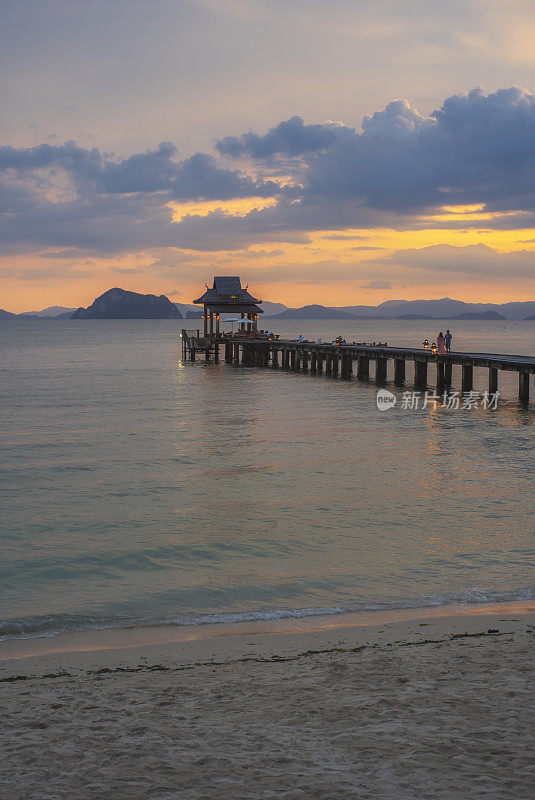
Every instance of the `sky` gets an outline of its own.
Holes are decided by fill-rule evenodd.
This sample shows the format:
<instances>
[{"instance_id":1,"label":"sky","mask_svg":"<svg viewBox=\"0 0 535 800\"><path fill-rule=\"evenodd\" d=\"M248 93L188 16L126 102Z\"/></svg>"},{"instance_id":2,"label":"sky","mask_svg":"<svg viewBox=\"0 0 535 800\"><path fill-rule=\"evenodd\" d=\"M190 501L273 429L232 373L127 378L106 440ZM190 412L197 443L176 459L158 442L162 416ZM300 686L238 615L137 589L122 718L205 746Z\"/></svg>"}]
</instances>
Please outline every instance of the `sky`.
<instances>
[{"instance_id":1,"label":"sky","mask_svg":"<svg viewBox=\"0 0 535 800\"><path fill-rule=\"evenodd\" d=\"M535 299L535 0L406 0L141 0L0 0L0 308L15 311L38 310L50 305L85 306L111 286L166 295L178 302L191 302L215 274L240 275L258 297L292 306L376 304L385 300L448 297L477 302Z\"/></svg>"}]
</instances>

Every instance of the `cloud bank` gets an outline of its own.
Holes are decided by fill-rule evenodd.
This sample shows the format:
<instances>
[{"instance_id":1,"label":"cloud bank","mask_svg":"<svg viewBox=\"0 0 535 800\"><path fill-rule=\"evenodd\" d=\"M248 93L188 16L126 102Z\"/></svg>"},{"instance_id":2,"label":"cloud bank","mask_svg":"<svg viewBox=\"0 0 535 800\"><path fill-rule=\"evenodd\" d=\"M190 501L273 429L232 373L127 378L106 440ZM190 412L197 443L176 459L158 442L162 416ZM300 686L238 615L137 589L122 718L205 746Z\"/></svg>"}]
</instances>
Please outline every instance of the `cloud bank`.
<instances>
[{"instance_id":1,"label":"cloud bank","mask_svg":"<svg viewBox=\"0 0 535 800\"><path fill-rule=\"evenodd\" d=\"M251 244L274 241L303 242L312 231L383 227L415 228L429 226L428 215L441 213L443 206L477 205L493 215L484 226L525 227L535 209L535 95L525 89L514 87L487 94L481 88L447 98L441 107L428 116L421 115L407 100L395 100L363 118L361 131L337 122L307 124L297 116L279 123L265 133L248 132L216 142L215 155L201 152L181 161L174 145L165 141L152 150L122 159L69 142L61 145L42 144L33 148L0 147L0 250L5 253L33 253L52 248L70 248L85 253L107 254L165 247L204 251L248 248ZM241 213L224 209L227 202L252 198L273 198L273 204ZM194 210L175 221L173 203L213 202L205 214ZM462 221L465 226L482 224Z\"/></svg>"}]
</instances>

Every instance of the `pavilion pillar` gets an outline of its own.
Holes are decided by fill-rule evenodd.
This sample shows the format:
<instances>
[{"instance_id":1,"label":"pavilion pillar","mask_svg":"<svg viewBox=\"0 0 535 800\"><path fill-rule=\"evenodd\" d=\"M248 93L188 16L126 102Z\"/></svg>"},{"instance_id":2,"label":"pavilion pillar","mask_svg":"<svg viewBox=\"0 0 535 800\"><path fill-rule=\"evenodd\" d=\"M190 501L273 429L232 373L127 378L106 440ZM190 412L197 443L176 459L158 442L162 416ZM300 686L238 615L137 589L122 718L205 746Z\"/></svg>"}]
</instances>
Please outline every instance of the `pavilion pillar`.
<instances>
[{"instance_id":1,"label":"pavilion pillar","mask_svg":"<svg viewBox=\"0 0 535 800\"><path fill-rule=\"evenodd\" d=\"M398 358L394 360L394 382L399 385L403 385L405 381L406 369L406 364L405 359Z\"/></svg>"},{"instance_id":2,"label":"pavilion pillar","mask_svg":"<svg viewBox=\"0 0 535 800\"><path fill-rule=\"evenodd\" d=\"M216 328L215 332L217 337L219 337L220 333L220 314L218 313L216 313Z\"/></svg>"},{"instance_id":3,"label":"pavilion pillar","mask_svg":"<svg viewBox=\"0 0 535 800\"><path fill-rule=\"evenodd\" d=\"M495 394L498 390L498 369L490 366L489 371L489 394Z\"/></svg>"},{"instance_id":4,"label":"pavilion pillar","mask_svg":"<svg viewBox=\"0 0 535 800\"><path fill-rule=\"evenodd\" d=\"M473 364L464 364L462 367L462 391L463 393L472 391L473 387Z\"/></svg>"},{"instance_id":5,"label":"pavilion pillar","mask_svg":"<svg viewBox=\"0 0 535 800\"><path fill-rule=\"evenodd\" d=\"M210 336L213 336L214 330L214 323L213 312L214 311L210 310L209 315L209 332Z\"/></svg>"},{"instance_id":6,"label":"pavilion pillar","mask_svg":"<svg viewBox=\"0 0 535 800\"><path fill-rule=\"evenodd\" d=\"M414 379L415 386L419 389L424 389L427 385L427 361L415 361L415 381Z\"/></svg>"},{"instance_id":7,"label":"pavilion pillar","mask_svg":"<svg viewBox=\"0 0 535 800\"><path fill-rule=\"evenodd\" d=\"M523 402L529 402L529 383L530 373L526 372L519 372L519 399Z\"/></svg>"},{"instance_id":8,"label":"pavilion pillar","mask_svg":"<svg viewBox=\"0 0 535 800\"><path fill-rule=\"evenodd\" d=\"M360 356L358 360L358 366L357 377L362 380L369 379L369 358L366 356Z\"/></svg>"},{"instance_id":9,"label":"pavilion pillar","mask_svg":"<svg viewBox=\"0 0 535 800\"><path fill-rule=\"evenodd\" d=\"M204 308L203 320L204 324L204 336L206 337L208 333L208 311L205 305Z\"/></svg>"}]
</instances>

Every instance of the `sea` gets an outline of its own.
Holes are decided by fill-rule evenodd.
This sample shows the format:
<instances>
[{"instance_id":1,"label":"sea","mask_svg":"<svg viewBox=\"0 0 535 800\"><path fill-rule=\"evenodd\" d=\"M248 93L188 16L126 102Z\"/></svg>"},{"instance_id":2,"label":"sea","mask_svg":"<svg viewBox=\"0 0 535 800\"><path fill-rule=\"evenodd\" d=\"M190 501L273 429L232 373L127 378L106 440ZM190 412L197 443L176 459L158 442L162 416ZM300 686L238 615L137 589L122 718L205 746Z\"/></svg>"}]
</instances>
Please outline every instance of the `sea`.
<instances>
[{"instance_id":1,"label":"sea","mask_svg":"<svg viewBox=\"0 0 535 800\"><path fill-rule=\"evenodd\" d=\"M404 389L386 383L397 403L379 410L375 383L283 371L181 361L181 328L196 322L132 320L14 320L0 321L0 528L0 638L54 637L61 632L151 624L198 625L532 599L535 595L534 559L535 405L517 402L517 375L500 373L500 399L496 409L482 403L456 408L432 400L411 406ZM282 336L376 342L413 347L436 338L440 323L427 320L265 321L264 325ZM456 350L535 355L535 322L459 321L451 325ZM485 370L475 370L475 390L487 388Z\"/></svg>"}]
</instances>

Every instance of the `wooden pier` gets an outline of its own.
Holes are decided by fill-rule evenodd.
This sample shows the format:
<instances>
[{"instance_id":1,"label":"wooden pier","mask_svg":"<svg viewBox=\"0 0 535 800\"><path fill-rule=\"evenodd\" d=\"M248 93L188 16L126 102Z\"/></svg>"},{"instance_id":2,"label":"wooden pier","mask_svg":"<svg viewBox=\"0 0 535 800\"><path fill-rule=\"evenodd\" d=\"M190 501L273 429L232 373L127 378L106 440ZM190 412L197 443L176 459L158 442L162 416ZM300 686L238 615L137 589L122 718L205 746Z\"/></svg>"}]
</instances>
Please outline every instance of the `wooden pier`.
<instances>
[{"instance_id":1,"label":"wooden pier","mask_svg":"<svg viewBox=\"0 0 535 800\"><path fill-rule=\"evenodd\" d=\"M422 390L432 385L439 394L451 388L453 364L461 367L461 391L465 393L473 390L473 372L475 367L488 369L488 390L492 395L498 391L500 371L518 372L519 399L527 403L530 393L530 376L535 374L535 357L480 353L454 352L438 355L429 350L414 348L390 347L385 344L354 343L342 345L261 337L211 336L199 336L199 332L182 330L183 357L194 362L199 354L207 361L218 363L222 350L227 364L240 364L247 367L280 368L349 379L355 376L361 380L370 380L370 363L374 362L374 378L377 385L385 384L393 363L392 378L395 384L403 386L406 380L406 363L414 362L414 389ZM432 374L428 375L431 364Z\"/></svg>"}]
</instances>

